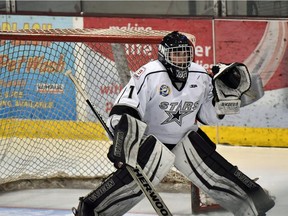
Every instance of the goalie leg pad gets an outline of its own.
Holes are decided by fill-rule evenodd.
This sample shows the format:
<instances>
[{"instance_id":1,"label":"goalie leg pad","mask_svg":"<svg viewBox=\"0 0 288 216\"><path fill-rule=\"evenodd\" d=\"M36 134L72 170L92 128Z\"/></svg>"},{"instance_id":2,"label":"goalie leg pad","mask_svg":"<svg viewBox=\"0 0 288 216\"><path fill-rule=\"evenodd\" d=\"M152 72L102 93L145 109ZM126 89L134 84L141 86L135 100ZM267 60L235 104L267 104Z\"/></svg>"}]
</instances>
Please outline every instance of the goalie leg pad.
<instances>
[{"instance_id":1,"label":"goalie leg pad","mask_svg":"<svg viewBox=\"0 0 288 216\"><path fill-rule=\"evenodd\" d=\"M82 206L82 209L78 209L77 212L85 212L76 216L81 216L119 216L124 214L139 202L144 196L140 188L130 175L126 168L118 170L112 174L96 189L80 200L79 206ZM153 136L149 136L141 143L137 162L141 167L152 183L156 185L165 177L169 170L173 165L175 157L173 153L169 150L159 141Z\"/></svg>"},{"instance_id":2,"label":"goalie leg pad","mask_svg":"<svg viewBox=\"0 0 288 216\"><path fill-rule=\"evenodd\" d=\"M196 132L189 132L176 146L172 151L176 155L175 167L190 179L193 183L207 194L223 207L237 215L258 215L262 215L274 206L274 202L257 183L256 183L227 161Z\"/></svg>"}]
</instances>

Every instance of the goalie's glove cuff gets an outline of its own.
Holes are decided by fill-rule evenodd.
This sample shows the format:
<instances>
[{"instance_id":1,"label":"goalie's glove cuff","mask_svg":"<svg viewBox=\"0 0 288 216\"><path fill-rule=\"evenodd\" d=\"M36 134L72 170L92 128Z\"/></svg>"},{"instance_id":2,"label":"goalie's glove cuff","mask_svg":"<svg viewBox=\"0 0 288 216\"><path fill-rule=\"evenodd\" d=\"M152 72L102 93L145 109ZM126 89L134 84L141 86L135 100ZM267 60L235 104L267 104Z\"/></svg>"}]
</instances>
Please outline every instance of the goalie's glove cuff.
<instances>
[{"instance_id":1,"label":"goalie's glove cuff","mask_svg":"<svg viewBox=\"0 0 288 216\"><path fill-rule=\"evenodd\" d=\"M239 113L240 110L241 100L221 100L223 101L216 102L215 105L216 111L219 116L230 114L234 114Z\"/></svg>"},{"instance_id":2,"label":"goalie's glove cuff","mask_svg":"<svg viewBox=\"0 0 288 216\"><path fill-rule=\"evenodd\" d=\"M249 72L246 66L242 63L234 62L235 63L228 64L220 63L212 67L213 79L215 107L218 115L233 114L239 113L241 102L240 97L241 99L242 94L246 92L250 88L251 84L251 80Z\"/></svg>"}]
</instances>

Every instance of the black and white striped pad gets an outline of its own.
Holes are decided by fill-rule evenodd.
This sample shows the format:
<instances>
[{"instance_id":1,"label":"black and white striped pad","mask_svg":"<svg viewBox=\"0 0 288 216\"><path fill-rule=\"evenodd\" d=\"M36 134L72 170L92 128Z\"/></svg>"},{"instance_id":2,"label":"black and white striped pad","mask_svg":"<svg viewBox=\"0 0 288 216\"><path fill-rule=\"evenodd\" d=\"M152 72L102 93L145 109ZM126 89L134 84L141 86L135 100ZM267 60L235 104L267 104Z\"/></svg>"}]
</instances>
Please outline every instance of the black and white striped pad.
<instances>
[{"instance_id":1,"label":"black and white striped pad","mask_svg":"<svg viewBox=\"0 0 288 216\"><path fill-rule=\"evenodd\" d=\"M127 170L123 168L118 170L112 174L97 188L86 196L83 201L87 209L93 210L96 216L118 216L123 215L139 202L144 196L138 185L129 174ZM165 177L169 170L173 165L175 157L173 153L169 150L159 141L153 136L148 136L140 145L138 157L137 161L153 185L156 185Z\"/></svg>"},{"instance_id":2,"label":"black and white striped pad","mask_svg":"<svg viewBox=\"0 0 288 216\"><path fill-rule=\"evenodd\" d=\"M258 188L258 185L241 172L239 171L237 167L232 165L211 147L206 140L201 137L197 132L192 131L187 134L175 147L172 151L175 155L175 167L186 176L198 187L205 193L207 194L223 207L236 215L250 215L254 216L258 215L255 207L247 192L251 193Z\"/></svg>"}]
</instances>

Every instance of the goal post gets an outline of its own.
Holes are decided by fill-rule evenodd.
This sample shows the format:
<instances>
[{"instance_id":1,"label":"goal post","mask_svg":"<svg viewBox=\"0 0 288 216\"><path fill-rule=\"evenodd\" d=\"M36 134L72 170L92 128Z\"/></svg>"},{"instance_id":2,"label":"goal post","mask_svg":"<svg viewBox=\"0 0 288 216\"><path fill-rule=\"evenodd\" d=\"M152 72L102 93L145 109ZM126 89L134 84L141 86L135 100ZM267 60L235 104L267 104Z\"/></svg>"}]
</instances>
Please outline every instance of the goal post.
<instances>
[{"instance_id":1,"label":"goal post","mask_svg":"<svg viewBox=\"0 0 288 216\"><path fill-rule=\"evenodd\" d=\"M32 181L36 182L57 179L79 180L75 187L87 188L79 183L80 181L102 179L109 175L115 169L106 156L111 142L107 137L106 133L85 101L65 73L70 70L96 108L101 117L105 121L116 97L129 79L131 74L144 64L153 59L157 59L158 45L168 31L157 31L109 29L63 29L0 31L0 120L1 124L0 141L0 190L21 189L19 182L24 182L23 187ZM175 182L179 172L175 171L172 175L166 177L164 182ZM33 187L50 187L42 184ZM51 186L55 187L52 181L48 181ZM192 189L192 199L196 198ZM195 38L189 35L194 44ZM186 179L181 183L189 184ZM15 182L17 186L11 186Z\"/></svg>"}]
</instances>

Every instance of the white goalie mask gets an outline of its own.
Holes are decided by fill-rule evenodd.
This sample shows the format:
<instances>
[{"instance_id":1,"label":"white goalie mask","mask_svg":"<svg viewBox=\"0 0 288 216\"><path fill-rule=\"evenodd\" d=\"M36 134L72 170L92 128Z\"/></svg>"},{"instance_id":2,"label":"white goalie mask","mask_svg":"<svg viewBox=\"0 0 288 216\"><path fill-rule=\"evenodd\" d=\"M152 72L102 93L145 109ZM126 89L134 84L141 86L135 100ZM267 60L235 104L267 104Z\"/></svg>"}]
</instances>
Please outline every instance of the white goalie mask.
<instances>
[{"instance_id":1,"label":"white goalie mask","mask_svg":"<svg viewBox=\"0 0 288 216\"><path fill-rule=\"evenodd\" d=\"M165 36L159 46L158 51L158 58L161 62L166 68L172 81L176 81L185 82L187 78L188 74L188 68L191 62L194 58L194 49L192 44L188 38L184 35L176 31L175 31Z\"/></svg>"}]
</instances>

